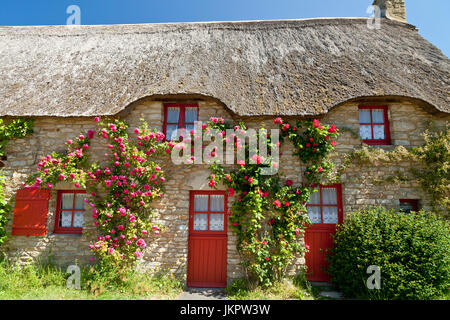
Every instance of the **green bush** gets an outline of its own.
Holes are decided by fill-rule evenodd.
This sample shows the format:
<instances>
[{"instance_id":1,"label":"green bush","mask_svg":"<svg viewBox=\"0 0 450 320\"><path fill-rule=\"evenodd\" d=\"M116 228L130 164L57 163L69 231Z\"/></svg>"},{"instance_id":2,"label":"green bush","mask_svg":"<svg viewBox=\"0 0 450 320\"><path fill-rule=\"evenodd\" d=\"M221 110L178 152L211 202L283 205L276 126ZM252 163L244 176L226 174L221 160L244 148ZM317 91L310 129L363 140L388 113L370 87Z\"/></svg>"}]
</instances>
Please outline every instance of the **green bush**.
<instances>
[{"instance_id":1,"label":"green bush","mask_svg":"<svg viewBox=\"0 0 450 320\"><path fill-rule=\"evenodd\" d=\"M334 238L334 247L328 256L331 265L328 270L333 282L344 295L349 298L392 299L433 299L448 294L450 283L450 223L437 215L429 212L422 211L415 213L407 214L379 207L370 207L351 213L342 225L340 225ZM365 273L370 265L380 266L381 276L381 288L369 290L366 286L366 281L371 274Z\"/></svg>"}]
</instances>

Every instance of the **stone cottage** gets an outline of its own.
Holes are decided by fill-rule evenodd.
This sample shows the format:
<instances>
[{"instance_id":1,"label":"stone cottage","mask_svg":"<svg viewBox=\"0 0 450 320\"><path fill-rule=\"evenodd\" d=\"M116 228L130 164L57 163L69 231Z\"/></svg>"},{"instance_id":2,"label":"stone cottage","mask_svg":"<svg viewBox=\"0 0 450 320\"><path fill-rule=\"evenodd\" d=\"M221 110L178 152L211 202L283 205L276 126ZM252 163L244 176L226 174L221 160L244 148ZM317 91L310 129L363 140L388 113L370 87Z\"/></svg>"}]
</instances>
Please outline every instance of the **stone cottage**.
<instances>
[{"instance_id":1,"label":"stone cottage","mask_svg":"<svg viewBox=\"0 0 450 320\"><path fill-rule=\"evenodd\" d=\"M439 49L421 37L415 27L407 23L404 0L378 0L383 17L377 30L367 18L328 18L297 20L81 26L0 27L0 116L6 120L18 117L35 118L34 135L8 144L3 170L7 180L7 195L16 203L21 200L20 182L35 170L40 157L54 151L65 151L65 141L91 128L93 116L112 116L125 119L133 126L143 117L152 127L167 133L175 128L185 127L188 119L207 121L212 115L236 122L243 119L251 128L275 128L273 120L276 115L291 120L315 117L325 123L334 123L339 128L348 128L337 139L337 151L339 155L361 147L362 142L388 151L399 145L410 147L423 143L421 135L430 121L442 129L450 119L449 96L450 61ZM161 234L147 250L141 265L150 268L162 268L186 276L189 286L223 286L242 275L233 233L227 229L226 210L232 200L223 192L212 192L207 183L208 165L199 165L190 168L168 164L164 168L170 177L166 194L160 202L153 204L159 213L159 220L169 231ZM387 207L413 209L430 207L428 197L411 183L375 184L368 178L386 176L397 170L406 170L410 164L405 162L397 167L349 168L338 185L322 186L309 204L308 213L315 226L324 227L322 234L314 228L306 232L312 251L296 261L296 266L308 264L311 280L327 280L321 268L324 262L319 249L330 245L330 232L348 212L366 205L383 205ZM71 185L62 183L53 188L48 196L36 200L44 203L44 227L29 236L12 215L8 228L12 233L5 248L12 260L23 262L33 259L50 259L59 264L88 263L92 254L88 247L90 239L85 232L94 228L89 214L84 215L83 195ZM280 169L297 184L301 183L303 167L288 144L281 149ZM205 225L218 234L214 243L196 236L195 230L204 230ZM196 208L210 203L205 215L196 217ZM193 258L190 246L201 246L201 255ZM213 271L207 274L194 271L206 265ZM98 154L101 148L93 146Z\"/></svg>"}]
</instances>

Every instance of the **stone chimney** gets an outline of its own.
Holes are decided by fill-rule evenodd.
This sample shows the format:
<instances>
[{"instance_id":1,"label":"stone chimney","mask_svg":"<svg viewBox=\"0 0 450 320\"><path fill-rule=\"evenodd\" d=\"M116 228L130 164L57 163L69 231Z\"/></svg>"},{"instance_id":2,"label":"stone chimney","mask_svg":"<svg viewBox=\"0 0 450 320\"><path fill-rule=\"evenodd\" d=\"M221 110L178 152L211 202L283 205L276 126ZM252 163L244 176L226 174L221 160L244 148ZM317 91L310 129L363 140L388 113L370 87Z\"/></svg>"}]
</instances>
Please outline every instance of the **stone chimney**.
<instances>
[{"instance_id":1,"label":"stone chimney","mask_svg":"<svg viewBox=\"0 0 450 320\"><path fill-rule=\"evenodd\" d=\"M387 18L391 20L395 20L401 22L405 22L406 24L406 15L405 0L374 0L373 5L379 6L381 11L381 17L383 18Z\"/></svg>"}]
</instances>

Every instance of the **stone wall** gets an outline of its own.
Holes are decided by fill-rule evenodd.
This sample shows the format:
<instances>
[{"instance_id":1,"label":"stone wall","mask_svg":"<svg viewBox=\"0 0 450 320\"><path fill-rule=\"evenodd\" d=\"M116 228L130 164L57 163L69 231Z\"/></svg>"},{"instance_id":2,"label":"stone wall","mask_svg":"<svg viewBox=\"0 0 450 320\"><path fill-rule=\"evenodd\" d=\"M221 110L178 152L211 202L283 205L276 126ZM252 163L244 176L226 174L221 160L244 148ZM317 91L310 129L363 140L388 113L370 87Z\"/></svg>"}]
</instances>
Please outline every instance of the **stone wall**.
<instances>
[{"instance_id":1,"label":"stone wall","mask_svg":"<svg viewBox=\"0 0 450 320\"><path fill-rule=\"evenodd\" d=\"M172 272L185 277L188 249L188 232L189 190L208 190L207 181L209 174L208 165L197 165L193 167L177 166L168 161L161 164L167 175L166 192L161 201L152 204L159 214L158 221L166 227L163 233L151 242L141 263L142 268ZM26 176L34 171L41 156L51 152L64 150L66 140L92 128L92 119L80 118L37 118L35 124L35 133L30 137L12 142L6 149L7 158L4 171L7 177L7 193L14 201L14 194ZM48 232L46 236L40 237L11 236L7 244L7 249L11 259L22 262L32 259L40 259L46 262L50 254L52 261L62 265L72 264L76 260L82 263L89 263L91 255L87 245L95 232L89 210L85 220L86 232L81 235L62 235L53 233L57 189L71 189L70 185L58 184L52 190L47 222ZM349 168L343 177L342 186L343 194L344 214L366 205L382 205L395 208L399 206L399 198L420 199L420 206L428 207L426 198L414 184L374 184L373 178L387 176L398 170L405 170L411 165L405 162L393 167L380 166L368 168L353 166ZM438 126L443 127L450 119L450 115L433 115L410 103L389 104L389 116L392 142L393 146L380 147L390 151L395 145L418 146L423 142L420 135L426 128L428 122L432 121ZM358 109L357 104L343 104L319 119L324 123L335 123L338 127L347 128L337 140L338 162L343 154L361 146L360 138L355 138L351 132L359 134ZM163 102L144 99L132 104L122 116L130 123L131 129L138 124L141 117L153 127L162 130L163 118ZM221 116L228 120L243 120L252 128L258 129L263 126L267 129L276 128L272 118L237 118L213 100L196 101L199 105L199 120L206 121L212 116ZM293 155L292 145L288 141L282 148L280 171L297 184L302 183L302 175L303 169L298 158ZM236 238L229 229L228 234L228 277L230 281L243 275L235 245ZM101 159L104 146L95 138L92 149L94 159ZM299 256L291 272L304 263L304 258ZM229 208L234 200L229 198ZM10 231L12 223L12 218L8 226Z\"/></svg>"}]
</instances>

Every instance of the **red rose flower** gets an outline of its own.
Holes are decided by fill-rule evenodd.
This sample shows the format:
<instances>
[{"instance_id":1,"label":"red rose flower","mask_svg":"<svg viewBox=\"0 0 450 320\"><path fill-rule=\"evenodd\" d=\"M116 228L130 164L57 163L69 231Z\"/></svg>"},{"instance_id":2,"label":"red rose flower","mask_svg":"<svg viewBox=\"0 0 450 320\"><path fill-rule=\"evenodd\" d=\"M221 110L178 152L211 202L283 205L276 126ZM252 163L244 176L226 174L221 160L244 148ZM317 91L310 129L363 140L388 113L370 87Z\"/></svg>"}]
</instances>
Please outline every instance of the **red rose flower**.
<instances>
[{"instance_id":1,"label":"red rose flower","mask_svg":"<svg viewBox=\"0 0 450 320\"><path fill-rule=\"evenodd\" d=\"M275 124L279 123L277 124L282 124L283 122L283 120L279 117L275 119L274 122Z\"/></svg>"},{"instance_id":2,"label":"red rose flower","mask_svg":"<svg viewBox=\"0 0 450 320\"><path fill-rule=\"evenodd\" d=\"M328 131L328 132L332 133L336 132L336 126L333 124L332 124Z\"/></svg>"}]
</instances>

